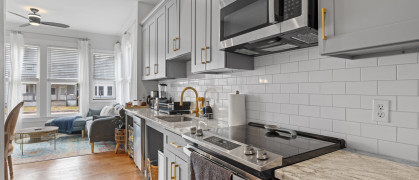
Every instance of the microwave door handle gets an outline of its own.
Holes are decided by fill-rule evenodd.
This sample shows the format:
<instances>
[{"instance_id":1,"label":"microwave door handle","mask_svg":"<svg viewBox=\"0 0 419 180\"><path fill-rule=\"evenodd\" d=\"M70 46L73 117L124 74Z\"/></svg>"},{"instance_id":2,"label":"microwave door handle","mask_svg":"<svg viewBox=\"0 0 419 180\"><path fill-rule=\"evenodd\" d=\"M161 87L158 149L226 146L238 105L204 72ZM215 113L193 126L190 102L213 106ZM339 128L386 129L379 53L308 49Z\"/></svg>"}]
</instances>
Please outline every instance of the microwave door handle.
<instances>
[{"instance_id":1,"label":"microwave door handle","mask_svg":"<svg viewBox=\"0 0 419 180\"><path fill-rule=\"evenodd\" d=\"M274 1L276 0L268 0L268 7L269 23L274 24L279 22L275 19L275 3Z\"/></svg>"}]
</instances>

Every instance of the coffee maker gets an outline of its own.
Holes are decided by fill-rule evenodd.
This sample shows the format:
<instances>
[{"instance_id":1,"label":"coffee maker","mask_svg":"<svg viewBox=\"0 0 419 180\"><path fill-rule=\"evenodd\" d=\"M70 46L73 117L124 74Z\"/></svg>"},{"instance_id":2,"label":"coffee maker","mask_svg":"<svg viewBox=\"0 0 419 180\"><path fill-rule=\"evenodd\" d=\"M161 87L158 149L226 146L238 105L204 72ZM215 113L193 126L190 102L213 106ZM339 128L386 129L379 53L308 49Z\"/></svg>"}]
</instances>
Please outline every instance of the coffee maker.
<instances>
[{"instance_id":1,"label":"coffee maker","mask_svg":"<svg viewBox=\"0 0 419 180\"><path fill-rule=\"evenodd\" d=\"M152 110L154 107L156 97L157 99L158 97L158 91L151 91L149 96L147 98L147 103Z\"/></svg>"}]
</instances>

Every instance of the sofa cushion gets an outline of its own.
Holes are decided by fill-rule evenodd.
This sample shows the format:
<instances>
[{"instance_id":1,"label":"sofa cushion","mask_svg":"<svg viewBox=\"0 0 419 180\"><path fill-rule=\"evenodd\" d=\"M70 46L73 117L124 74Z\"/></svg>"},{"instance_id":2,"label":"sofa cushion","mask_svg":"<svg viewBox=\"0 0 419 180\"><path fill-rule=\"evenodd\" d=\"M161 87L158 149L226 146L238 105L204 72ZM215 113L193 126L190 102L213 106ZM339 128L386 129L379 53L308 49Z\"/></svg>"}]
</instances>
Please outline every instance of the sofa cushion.
<instances>
[{"instance_id":1,"label":"sofa cushion","mask_svg":"<svg viewBox=\"0 0 419 180\"><path fill-rule=\"evenodd\" d=\"M101 109L97 109L97 110L89 108L89 110L86 116L88 117L96 115L100 115L100 111L101 112L103 108Z\"/></svg>"},{"instance_id":2,"label":"sofa cushion","mask_svg":"<svg viewBox=\"0 0 419 180\"><path fill-rule=\"evenodd\" d=\"M84 127L86 123L86 119L84 118L77 118L73 123L73 127Z\"/></svg>"}]
</instances>

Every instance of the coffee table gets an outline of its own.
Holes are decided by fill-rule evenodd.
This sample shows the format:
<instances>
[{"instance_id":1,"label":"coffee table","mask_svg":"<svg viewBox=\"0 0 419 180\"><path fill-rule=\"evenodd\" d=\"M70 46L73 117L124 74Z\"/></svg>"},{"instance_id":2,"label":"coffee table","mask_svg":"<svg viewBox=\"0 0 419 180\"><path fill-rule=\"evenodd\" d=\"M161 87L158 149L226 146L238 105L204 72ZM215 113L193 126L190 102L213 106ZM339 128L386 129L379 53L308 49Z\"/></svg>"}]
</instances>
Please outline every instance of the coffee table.
<instances>
[{"instance_id":1,"label":"coffee table","mask_svg":"<svg viewBox=\"0 0 419 180\"><path fill-rule=\"evenodd\" d=\"M49 126L45 127L37 127L20 129L15 131L15 142L20 145L21 151L23 156L23 144L28 144L44 142L49 141L53 139L54 141L54 148L56 151L56 135L59 128L57 127L52 126Z\"/></svg>"}]
</instances>

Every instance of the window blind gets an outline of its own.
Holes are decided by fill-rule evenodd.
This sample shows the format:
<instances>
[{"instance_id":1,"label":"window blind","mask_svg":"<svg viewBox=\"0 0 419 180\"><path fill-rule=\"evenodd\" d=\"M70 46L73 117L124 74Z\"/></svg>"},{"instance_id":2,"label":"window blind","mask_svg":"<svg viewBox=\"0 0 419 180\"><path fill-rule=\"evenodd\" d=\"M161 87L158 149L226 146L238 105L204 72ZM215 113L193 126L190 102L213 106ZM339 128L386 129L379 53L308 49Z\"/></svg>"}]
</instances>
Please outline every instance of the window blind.
<instances>
[{"instance_id":1,"label":"window blind","mask_svg":"<svg viewBox=\"0 0 419 180\"><path fill-rule=\"evenodd\" d=\"M115 63L114 58L112 55L102 54L94 54L93 57L93 68L94 73L93 74L93 78L97 80L114 80L115 78Z\"/></svg>"},{"instance_id":2,"label":"window blind","mask_svg":"<svg viewBox=\"0 0 419 180\"><path fill-rule=\"evenodd\" d=\"M24 56L22 64L22 72L21 77L24 78L38 78L38 70L39 56L40 50L38 46L32 46L26 45L24 51ZM10 44L5 44L5 78L9 78L11 74L11 48Z\"/></svg>"},{"instance_id":3,"label":"window blind","mask_svg":"<svg viewBox=\"0 0 419 180\"><path fill-rule=\"evenodd\" d=\"M23 63L22 64L22 78L38 78L38 71L39 55L40 51L39 47L35 46L25 46Z\"/></svg>"},{"instance_id":4,"label":"window blind","mask_svg":"<svg viewBox=\"0 0 419 180\"><path fill-rule=\"evenodd\" d=\"M79 60L78 53L77 49L60 48L54 47L49 47L47 51L48 65L48 79L65 79L76 80L78 79L79 69Z\"/></svg>"}]
</instances>

